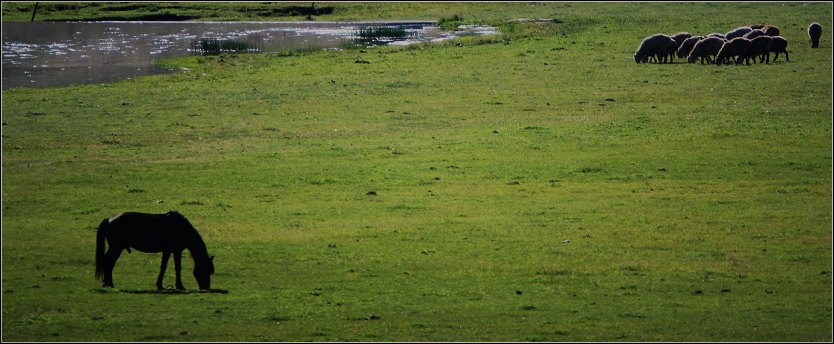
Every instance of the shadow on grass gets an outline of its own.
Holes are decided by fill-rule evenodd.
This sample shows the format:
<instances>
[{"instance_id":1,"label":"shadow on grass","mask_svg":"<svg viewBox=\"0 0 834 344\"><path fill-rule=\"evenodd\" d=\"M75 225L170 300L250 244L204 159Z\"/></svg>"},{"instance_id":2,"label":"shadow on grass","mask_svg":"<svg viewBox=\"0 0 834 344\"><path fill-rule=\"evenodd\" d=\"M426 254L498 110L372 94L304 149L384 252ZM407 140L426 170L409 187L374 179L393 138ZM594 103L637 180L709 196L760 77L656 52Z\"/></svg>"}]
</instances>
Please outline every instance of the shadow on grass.
<instances>
[{"instance_id":1,"label":"shadow on grass","mask_svg":"<svg viewBox=\"0 0 834 344\"><path fill-rule=\"evenodd\" d=\"M99 288L94 290L98 293L117 293L140 294L149 294L172 295L177 295L200 294L207 293L226 294L230 291L221 289L197 290L186 290L166 289L162 290L150 289L141 290L141 289L134 290L122 289L117 289Z\"/></svg>"}]
</instances>

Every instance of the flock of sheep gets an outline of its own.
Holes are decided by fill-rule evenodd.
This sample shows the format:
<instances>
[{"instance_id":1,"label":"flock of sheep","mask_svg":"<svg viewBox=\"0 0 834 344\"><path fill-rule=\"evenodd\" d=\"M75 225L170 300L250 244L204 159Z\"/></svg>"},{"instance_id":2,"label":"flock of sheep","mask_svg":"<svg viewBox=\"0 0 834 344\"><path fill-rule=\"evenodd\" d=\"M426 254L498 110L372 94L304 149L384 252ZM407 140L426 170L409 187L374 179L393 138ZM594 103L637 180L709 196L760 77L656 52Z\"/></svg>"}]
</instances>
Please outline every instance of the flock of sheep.
<instances>
[{"instance_id":1,"label":"flock of sheep","mask_svg":"<svg viewBox=\"0 0 834 344\"><path fill-rule=\"evenodd\" d=\"M715 32L705 36L693 36L687 32L682 32L672 35L656 34L643 40L639 48L634 55L635 63L647 63L651 60L660 63L673 62L675 55L679 58L687 58L688 63L694 63L700 58L701 64L705 62L719 64L733 62L737 64L744 62L749 65L751 60L754 61L770 63L770 53L774 53L774 61L778 58L780 53L784 53L786 62L790 60L787 49L788 41L780 35L780 29L774 25L764 24L739 27L724 34ZM809 25L808 33L812 47L817 49L822 31L821 25L815 22Z\"/></svg>"}]
</instances>

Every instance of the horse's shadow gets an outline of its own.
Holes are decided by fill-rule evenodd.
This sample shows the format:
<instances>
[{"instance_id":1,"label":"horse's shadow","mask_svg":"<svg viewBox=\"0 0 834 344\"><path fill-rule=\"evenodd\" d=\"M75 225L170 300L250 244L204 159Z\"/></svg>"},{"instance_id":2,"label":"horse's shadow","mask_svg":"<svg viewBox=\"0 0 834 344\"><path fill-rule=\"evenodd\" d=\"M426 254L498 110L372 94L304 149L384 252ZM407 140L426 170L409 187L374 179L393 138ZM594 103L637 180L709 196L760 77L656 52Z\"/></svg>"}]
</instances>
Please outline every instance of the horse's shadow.
<instances>
[{"instance_id":1,"label":"horse's shadow","mask_svg":"<svg viewBox=\"0 0 834 344\"><path fill-rule=\"evenodd\" d=\"M95 290L100 293L106 293L111 292L133 294L146 294L169 295L177 295L200 294L210 294L214 293L219 294L226 294L230 291L221 289L197 290L188 290L166 289L161 290L151 289L138 289L134 290L124 289L110 289L100 288Z\"/></svg>"}]
</instances>

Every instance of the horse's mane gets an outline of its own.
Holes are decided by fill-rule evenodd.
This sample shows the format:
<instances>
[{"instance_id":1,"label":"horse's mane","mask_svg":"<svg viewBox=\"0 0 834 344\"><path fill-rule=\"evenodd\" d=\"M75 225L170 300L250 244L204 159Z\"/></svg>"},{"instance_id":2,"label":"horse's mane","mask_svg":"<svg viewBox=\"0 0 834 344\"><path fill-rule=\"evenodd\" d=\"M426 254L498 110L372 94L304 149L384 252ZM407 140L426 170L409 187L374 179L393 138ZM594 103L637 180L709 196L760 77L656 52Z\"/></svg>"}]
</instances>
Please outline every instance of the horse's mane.
<instances>
[{"instance_id":1,"label":"horse's mane","mask_svg":"<svg viewBox=\"0 0 834 344\"><path fill-rule=\"evenodd\" d=\"M212 257L209 256L205 243L195 227L181 214L175 211L169 211L166 215L173 221L189 231L189 233L192 237L192 241L187 248L190 252L191 257L195 264L204 266L208 268L212 275L214 272L214 266L212 261Z\"/></svg>"}]
</instances>

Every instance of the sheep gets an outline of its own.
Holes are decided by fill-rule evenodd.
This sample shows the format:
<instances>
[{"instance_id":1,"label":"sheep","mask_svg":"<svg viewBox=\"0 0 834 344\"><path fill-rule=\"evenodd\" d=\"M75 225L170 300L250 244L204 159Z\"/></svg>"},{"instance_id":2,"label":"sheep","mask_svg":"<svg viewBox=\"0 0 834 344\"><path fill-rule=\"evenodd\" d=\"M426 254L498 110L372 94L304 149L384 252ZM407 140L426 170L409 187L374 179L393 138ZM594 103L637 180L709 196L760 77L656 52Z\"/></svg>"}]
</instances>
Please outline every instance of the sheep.
<instances>
[{"instance_id":1,"label":"sheep","mask_svg":"<svg viewBox=\"0 0 834 344\"><path fill-rule=\"evenodd\" d=\"M750 25L749 27L755 30L756 29L761 29L766 26L768 25L766 24L756 24L754 25Z\"/></svg>"},{"instance_id":2,"label":"sheep","mask_svg":"<svg viewBox=\"0 0 834 344\"><path fill-rule=\"evenodd\" d=\"M743 37L751 40L757 37L762 36L767 34L762 30L760 29L753 29L753 30L744 35L743 36Z\"/></svg>"},{"instance_id":3,"label":"sheep","mask_svg":"<svg viewBox=\"0 0 834 344\"><path fill-rule=\"evenodd\" d=\"M722 39L726 39L726 36L724 34L715 32L716 33L711 33L706 36L707 37L717 37Z\"/></svg>"},{"instance_id":4,"label":"sheep","mask_svg":"<svg viewBox=\"0 0 834 344\"><path fill-rule=\"evenodd\" d=\"M764 35L754 38L750 41L750 45L748 49L748 55L755 62L757 56L759 59L758 63L766 61L766 64L770 62L769 54L770 50L770 46L772 43L772 37Z\"/></svg>"},{"instance_id":5,"label":"sheep","mask_svg":"<svg viewBox=\"0 0 834 344\"><path fill-rule=\"evenodd\" d=\"M816 22L814 22L809 25L808 30L808 34L810 38L811 48L818 48L820 39L822 32L822 28L820 24Z\"/></svg>"},{"instance_id":6,"label":"sheep","mask_svg":"<svg viewBox=\"0 0 834 344\"><path fill-rule=\"evenodd\" d=\"M780 36L780 32L779 28L773 25L767 25L762 28L766 35L773 37L776 36Z\"/></svg>"},{"instance_id":7,"label":"sheep","mask_svg":"<svg viewBox=\"0 0 834 344\"><path fill-rule=\"evenodd\" d=\"M728 40L732 40L732 39L737 37L741 37L745 34L748 33L753 30L752 28L745 26L743 26L735 29L725 34L725 39Z\"/></svg>"},{"instance_id":8,"label":"sheep","mask_svg":"<svg viewBox=\"0 0 834 344\"><path fill-rule=\"evenodd\" d=\"M665 62L667 57L670 53L674 55L674 48L676 45L676 41L669 36L664 34L656 34L643 40L638 50L635 52L634 57L636 63L642 63L640 62L648 63L650 57L655 57L658 62Z\"/></svg>"},{"instance_id":9,"label":"sheep","mask_svg":"<svg viewBox=\"0 0 834 344\"><path fill-rule=\"evenodd\" d=\"M685 40L692 37L692 35L688 32L679 32L670 36L676 41L676 45L675 49L677 52L677 50L682 44Z\"/></svg>"},{"instance_id":10,"label":"sheep","mask_svg":"<svg viewBox=\"0 0 834 344\"><path fill-rule=\"evenodd\" d=\"M773 61L775 62L778 57L780 52L785 53L785 58L789 63L789 57L788 53L786 49L788 44L788 42L784 37L780 36L771 37L772 41L770 47L770 52L774 52L775 54Z\"/></svg>"},{"instance_id":11,"label":"sheep","mask_svg":"<svg viewBox=\"0 0 834 344\"><path fill-rule=\"evenodd\" d=\"M687 38L681 45L677 50L677 54L678 58L683 58L687 57L696 43L700 40L704 38L703 36L692 36L694 37Z\"/></svg>"},{"instance_id":12,"label":"sheep","mask_svg":"<svg viewBox=\"0 0 834 344\"><path fill-rule=\"evenodd\" d=\"M694 63L697 58L701 57L701 64L703 64L705 58L709 64L711 61L710 56L715 56L723 45L725 41L723 39L716 37L707 37L697 42L694 46L689 54L688 59L688 63Z\"/></svg>"},{"instance_id":13,"label":"sheep","mask_svg":"<svg viewBox=\"0 0 834 344\"><path fill-rule=\"evenodd\" d=\"M715 63L718 65L725 61L729 61L729 59L734 57L736 64L741 64L742 61L746 61L747 65L749 65L749 59L747 53L750 43L749 39L742 37L737 37L724 43L715 58Z\"/></svg>"}]
</instances>

